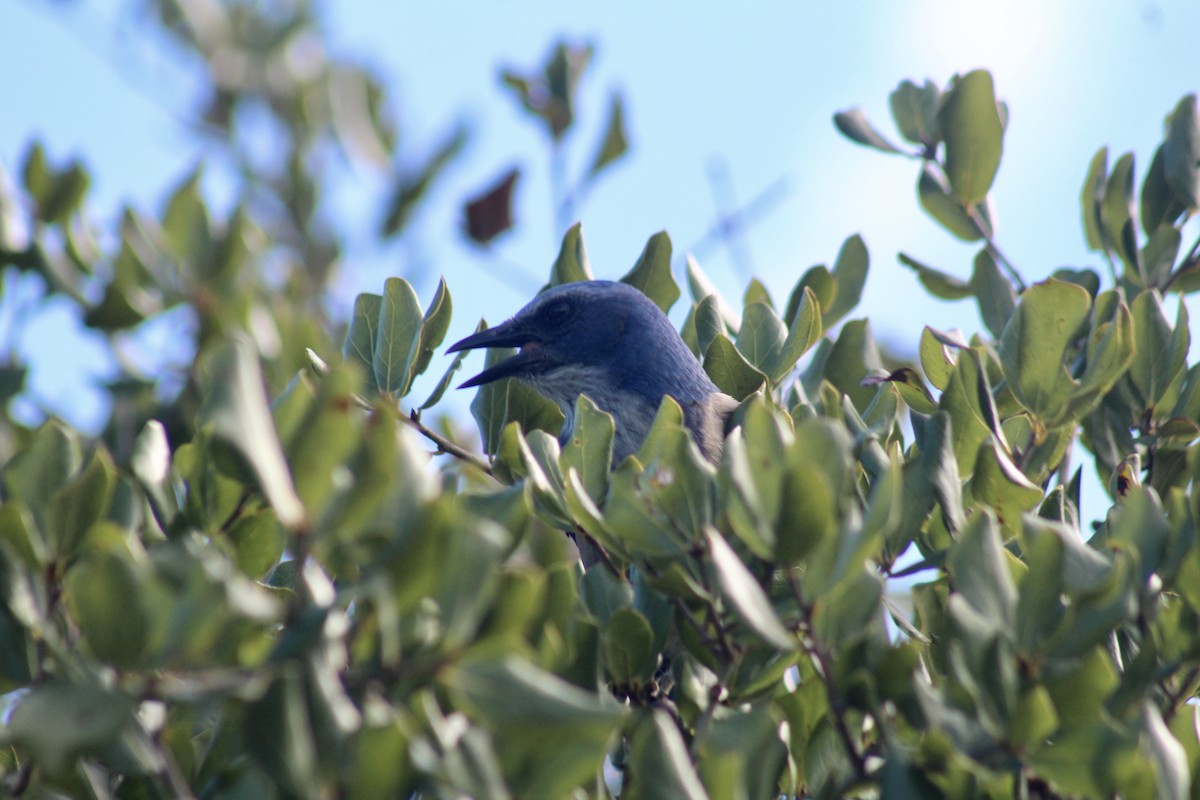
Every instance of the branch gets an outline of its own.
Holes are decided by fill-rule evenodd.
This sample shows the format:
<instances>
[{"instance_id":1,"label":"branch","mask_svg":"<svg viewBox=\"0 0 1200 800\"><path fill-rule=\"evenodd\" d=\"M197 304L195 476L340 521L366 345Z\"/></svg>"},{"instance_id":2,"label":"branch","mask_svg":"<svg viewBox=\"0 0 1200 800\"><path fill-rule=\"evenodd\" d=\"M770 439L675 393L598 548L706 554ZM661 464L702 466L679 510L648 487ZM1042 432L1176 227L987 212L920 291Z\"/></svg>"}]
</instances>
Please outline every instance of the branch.
<instances>
[{"instance_id":1,"label":"branch","mask_svg":"<svg viewBox=\"0 0 1200 800\"><path fill-rule=\"evenodd\" d=\"M414 409L408 416L401 415L401 419L408 423L424 436L439 447L433 455L447 454L479 469L488 475L494 477L491 464L479 455L471 452L424 425L420 420L420 409Z\"/></svg>"}]
</instances>

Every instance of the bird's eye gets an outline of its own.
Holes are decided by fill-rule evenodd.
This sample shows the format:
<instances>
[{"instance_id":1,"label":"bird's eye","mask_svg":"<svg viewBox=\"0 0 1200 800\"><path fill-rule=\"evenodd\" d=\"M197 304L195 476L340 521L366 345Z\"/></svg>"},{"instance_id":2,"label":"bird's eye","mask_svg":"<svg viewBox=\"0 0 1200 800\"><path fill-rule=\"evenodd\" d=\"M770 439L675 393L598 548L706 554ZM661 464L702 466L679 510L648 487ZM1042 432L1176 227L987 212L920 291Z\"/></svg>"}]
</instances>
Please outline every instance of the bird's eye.
<instances>
[{"instance_id":1,"label":"bird's eye","mask_svg":"<svg viewBox=\"0 0 1200 800\"><path fill-rule=\"evenodd\" d=\"M557 325L565 323L573 316L574 310L571 304L564 302L550 304L543 312L547 321L552 324Z\"/></svg>"}]
</instances>

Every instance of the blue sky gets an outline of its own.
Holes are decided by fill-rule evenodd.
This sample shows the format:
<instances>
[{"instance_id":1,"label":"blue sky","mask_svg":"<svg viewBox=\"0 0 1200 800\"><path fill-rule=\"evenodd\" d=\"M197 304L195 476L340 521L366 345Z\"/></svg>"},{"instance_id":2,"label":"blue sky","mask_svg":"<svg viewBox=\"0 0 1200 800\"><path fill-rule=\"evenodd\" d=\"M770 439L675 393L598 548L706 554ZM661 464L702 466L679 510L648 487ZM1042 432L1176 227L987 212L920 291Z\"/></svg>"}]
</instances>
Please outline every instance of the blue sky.
<instances>
[{"instance_id":1,"label":"blue sky","mask_svg":"<svg viewBox=\"0 0 1200 800\"><path fill-rule=\"evenodd\" d=\"M336 50L374 66L395 89L403 151L425 153L452 123L463 118L475 128L471 144L419 219L419 234L403 248L368 245L380 185L368 174L342 184L331 201L353 242L336 294L348 304L357 291L378 291L386 275L419 272L418 291L428 298L438 274L447 277L457 307L450 338L467 333L481 315L496 321L521 307L534 288L505 265L518 263L527 274L546 275L562 234L552 219L545 137L499 88L499 67L535 68L559 36L596 43L597 56L583 86L584 104L570 158L574 172L593 154L609 91L619 88L625 99L632 151L598 183L579 213L597 276L614 278L629 269L650 234L666 228L679 253L698 242L715 219L712 166L720 163L741 203L784 178L788 194L746 234L755 274L781 302L806 267L833 259L844 237L859 231L872 253L872 270L859 316L870 316L877 337L898 351L914 351L923 324L974 331L981 327L973 304L933 302L894 258L900 250L966 278L976 248L959 244L924 216L915 203L916 164L854 146L835 132L830 117L839 109L859 105L888 133L887 94L904 78L945 83L951 74L985 66L1011 113L994 200L1001 246L1030 281L1064 265L1101 267L1084 248L1077 197L1089 159L1098 147L1108 144L1111 156L1132 149L1143 168L1161 135L1162 120L1183 94L1200 90L1200 4L1190 0L1016 2L956 0L740 3L709 11L682 2L347 2L325 4ZM123 2L64 3L0 0L0 166L11 175L32 135L40 137L54 159L81 154L93 172L92 208L112 214L123 200L156 210L168 190L205 152L179 121L195 83L161 46L139 39ZM53 308L25 329L18 350L34 364L34 392L70 420L93 427L106 413L84 384L108 368L93 349L72 336L62 308ZM518 229L497 245L501 258L486 258L462 244L458 229L459 202L515 164L525 172L518 190ZM746 278L719 249L700 254L702 266L730 296L739 297ZM157 335L170 338L170 322Z\"/></svg>"}]
</instances>

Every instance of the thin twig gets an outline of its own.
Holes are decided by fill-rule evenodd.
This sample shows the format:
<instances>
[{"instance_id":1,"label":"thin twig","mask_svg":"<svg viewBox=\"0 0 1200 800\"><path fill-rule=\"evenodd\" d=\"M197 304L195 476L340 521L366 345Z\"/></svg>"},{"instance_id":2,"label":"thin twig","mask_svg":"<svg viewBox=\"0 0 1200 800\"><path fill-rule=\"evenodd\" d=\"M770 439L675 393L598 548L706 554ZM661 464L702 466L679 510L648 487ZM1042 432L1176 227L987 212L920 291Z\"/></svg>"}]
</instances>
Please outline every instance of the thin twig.
<instances>
[{"instance_id":1,"label":"thin twig","mask_svg":"<svg viewBox=\"0 0 1200 800\"><path fill-rule=\"evenodd\" d=\"M435 455L445 454L450 455L481 470L489 476L494 476L491 464L479 455L471 452L424 425L420 420L420 409L414 409L409 415L400 417L424 436L438 446Z\"/></svg>"},{"instance_id":2,"label":"thin twig","mask_svg":"<svg viewBox=\"0 0 1200 800\"><path fill-rule=\"evenodd\" d=\"M1010 278L1016 285L1019 293L1024 291L1027 287L1026 283L1016 268L1000 249L995 240L989 225L982 218L975 206L966 207L966 212L985 240L987 248L996 261L1008 274Z\"/></svg>"}]
</instances>

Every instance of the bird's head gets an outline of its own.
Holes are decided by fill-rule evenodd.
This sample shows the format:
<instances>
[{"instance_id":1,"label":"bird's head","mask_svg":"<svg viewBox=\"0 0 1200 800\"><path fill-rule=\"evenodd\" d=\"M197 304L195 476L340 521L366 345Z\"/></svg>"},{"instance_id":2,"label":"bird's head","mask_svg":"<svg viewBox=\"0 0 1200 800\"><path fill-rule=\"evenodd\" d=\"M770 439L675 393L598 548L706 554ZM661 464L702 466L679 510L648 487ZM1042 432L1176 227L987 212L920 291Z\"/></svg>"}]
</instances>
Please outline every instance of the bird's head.
<instances>
[{"instance_id":1,"label":"bird's head","mask_svg":"<svg viewBox=\"0 0 1200 800\"><path fill-rule=\"evenodd\" d=\"M581 392L600 402L603 394L614 391L643 394L657 399L663 394L691 394L691 389L711 391L713 387L663 312L637 288L621 283L606 281L586 281L557 286L543 292L508 321L452 344L448 352L491 347L518 347L520 351L463 383L461 388L477 386L510 376L526 381L564 407L570 405ZM665 381L683 385L658 385Z\"/></svg>"}]
</instances>

